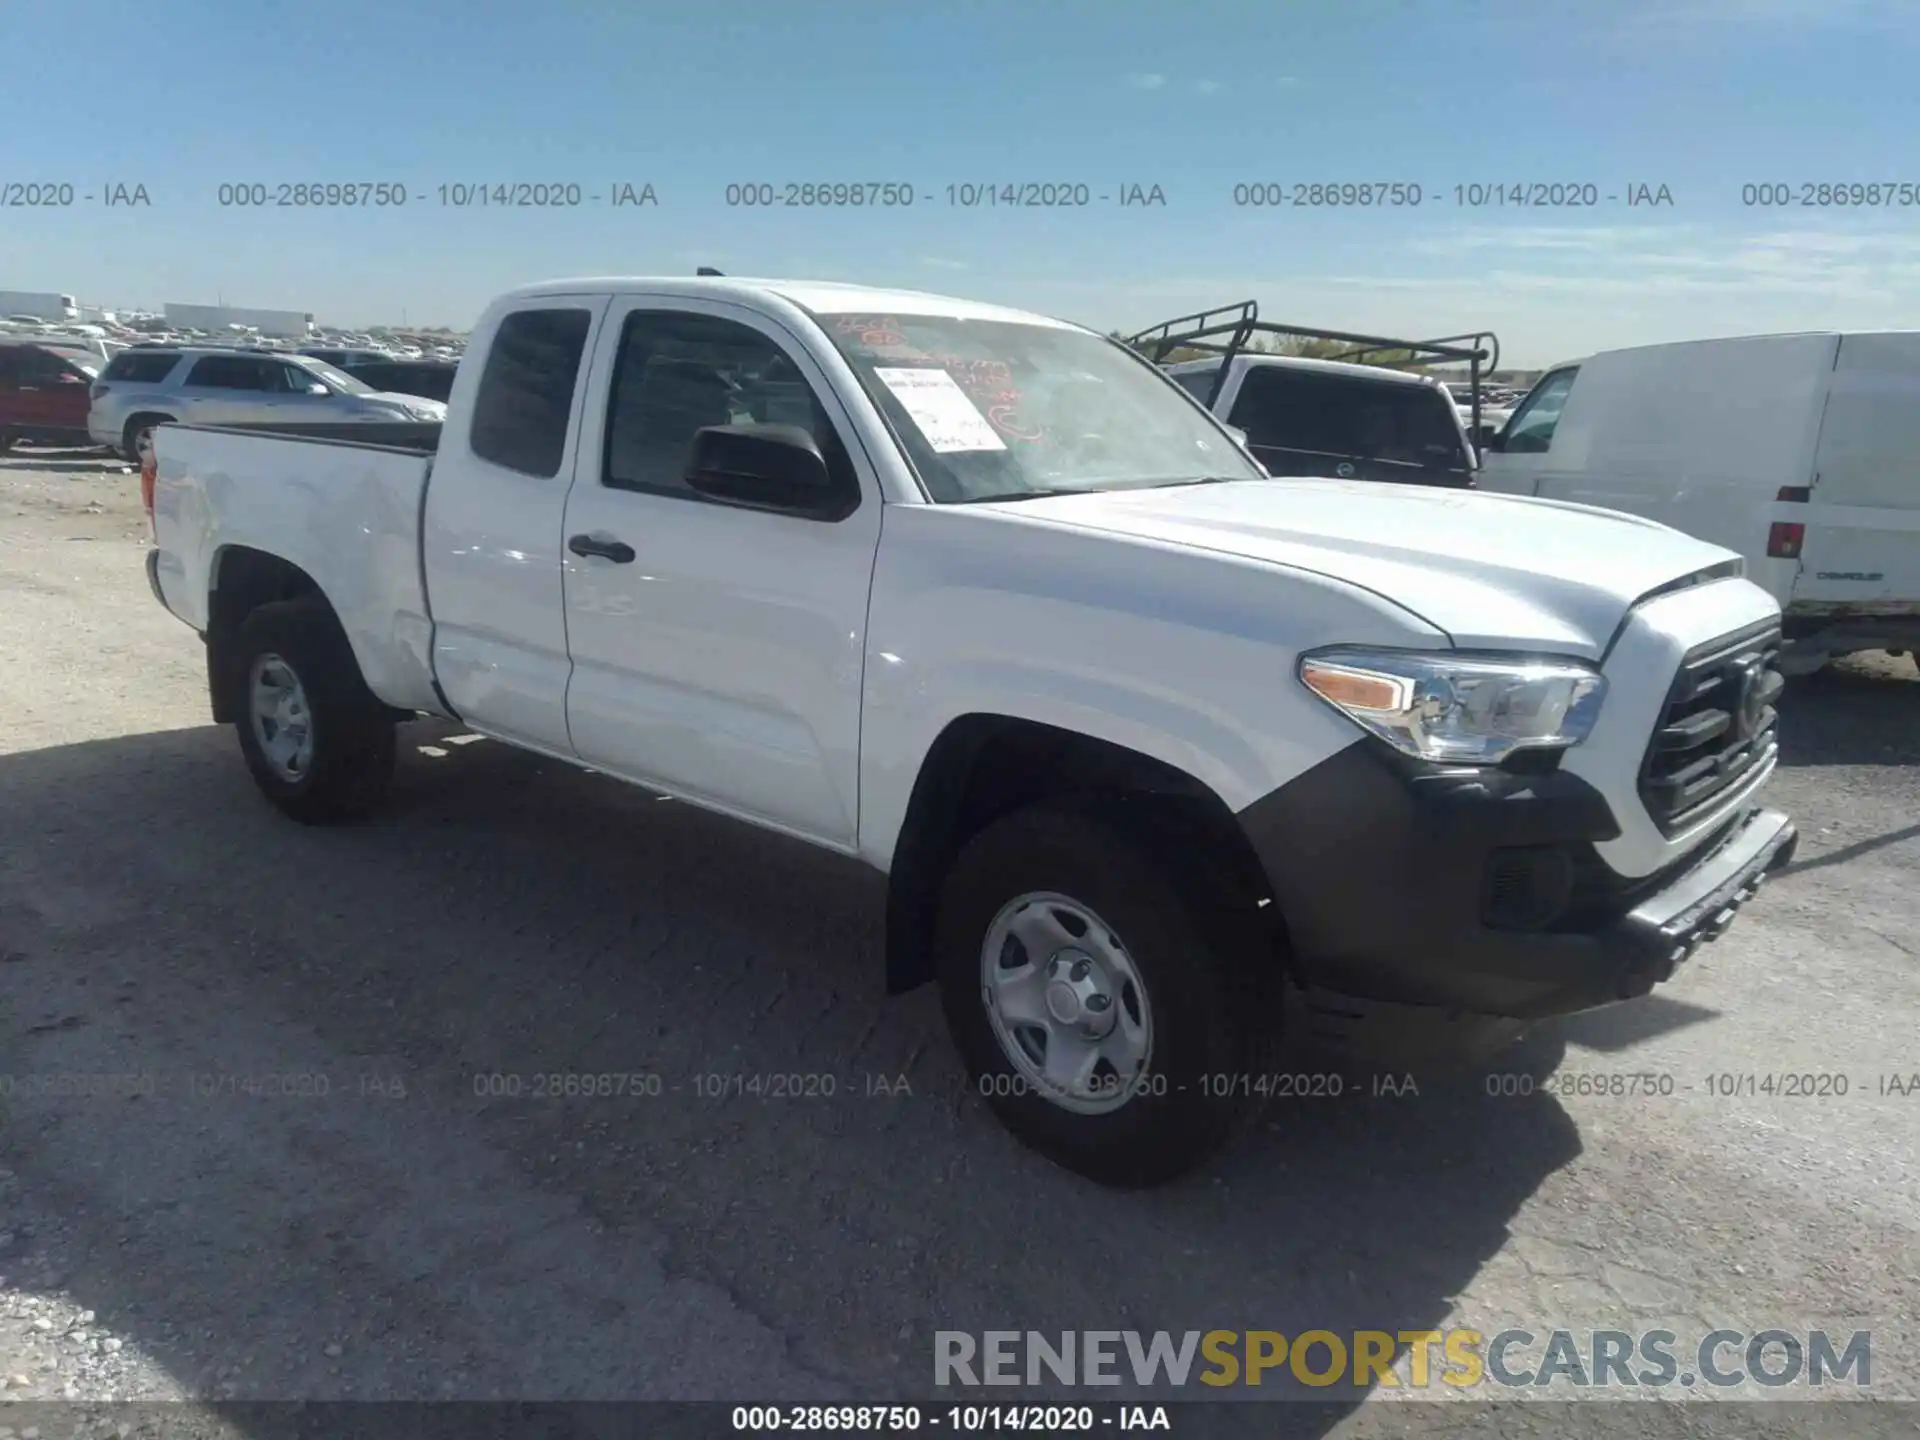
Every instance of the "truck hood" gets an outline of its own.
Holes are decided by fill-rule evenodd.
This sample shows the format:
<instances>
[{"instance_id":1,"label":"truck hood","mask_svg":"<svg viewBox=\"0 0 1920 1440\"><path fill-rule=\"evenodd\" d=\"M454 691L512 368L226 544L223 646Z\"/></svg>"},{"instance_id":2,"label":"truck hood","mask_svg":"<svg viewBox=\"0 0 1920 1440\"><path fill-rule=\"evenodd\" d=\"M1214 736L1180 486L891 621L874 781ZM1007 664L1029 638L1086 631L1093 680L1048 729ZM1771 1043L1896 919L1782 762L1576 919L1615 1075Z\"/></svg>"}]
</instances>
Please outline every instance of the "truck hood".
<instances>
[{"instance_id":1,"label":"truck hood","mask_svg":"<svg viewBox=\"0 0 1920 1440\"><path fill-rule=\"evenodd\" d=\"M1045 497L991 506L1011 515L1225 554L1328 576L1376 592L1446 633L1459 648L1537 649L1590 659L1603 655L1625 613L1650 593L1710 570L1737 574L1737 554L1651 521L1585 505L1468 491L1366 482L1287 478Z\"/></svg>"},{"instance_id":2,"label":"truck hood","mask_svg":"<svg viewBox=\"0 0 1920 1440\"><path fill-rule=\"evenodd\" d=\"M373 391L354 397L368 407L385 406L397 406L411 411L432 414L437 418L444 418L445 403L425 397L398 392Z\"/></svg>"}]
</instances>

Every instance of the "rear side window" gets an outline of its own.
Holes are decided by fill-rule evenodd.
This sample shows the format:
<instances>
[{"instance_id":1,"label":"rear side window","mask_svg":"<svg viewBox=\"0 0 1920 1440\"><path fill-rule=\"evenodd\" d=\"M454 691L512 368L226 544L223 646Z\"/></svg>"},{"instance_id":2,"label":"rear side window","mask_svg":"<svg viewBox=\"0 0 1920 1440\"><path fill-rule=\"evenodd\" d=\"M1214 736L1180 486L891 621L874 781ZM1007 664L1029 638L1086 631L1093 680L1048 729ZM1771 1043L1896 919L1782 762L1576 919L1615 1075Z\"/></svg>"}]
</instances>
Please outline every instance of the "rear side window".
<instances>
[{"instance_id":1,"label":"rear side window","mask_svg":"<svg viewBox=\"0 0 1920 1440\"><path fill-rule=\"evenodd\" d=\"M1451 399L1433 387L1363 379L1273 366L1249 368L1229 422L1246 431L1252 446L1312 453L1362 457L1406 464L1423 464L1435 459L1462 460L1460 432Z\"/></svg>"},{"instance_id":2,"label":"rear side window","mask_svg":"<svg viewBox=\"0 0 1920 1440\"><path fill-rule=\"evenodd\" d=\"M116 380L138 383L154 383L165 379L179 362L178 353L126 350L115 356L108 365L101 378L110 381Z\"/></svg>"},{"instance_id":3,"label":"rear side window","mask_svg":"<svg viewBox=\"0 0 1920 1440\"><path fill-rule=\"evenodd\" d=\"M1171 378L1204 406L1209 404L1211 390L1218 372L1218 366L1208 368L1171 374Z\"/></svg>"},{"instance_id":4,"label":"rear side window","mask_svg":"<svg viewBox=\"0 0 1920 1440\"><path fill-rule=\"evenodd\" d=\"M575 386L590 322L590 312L581 308L516 311L503 319L492 341L474 404L469 442L476 456L537 478L552 478L558 471L564 451Z\"/></svg>"}]
</instances>

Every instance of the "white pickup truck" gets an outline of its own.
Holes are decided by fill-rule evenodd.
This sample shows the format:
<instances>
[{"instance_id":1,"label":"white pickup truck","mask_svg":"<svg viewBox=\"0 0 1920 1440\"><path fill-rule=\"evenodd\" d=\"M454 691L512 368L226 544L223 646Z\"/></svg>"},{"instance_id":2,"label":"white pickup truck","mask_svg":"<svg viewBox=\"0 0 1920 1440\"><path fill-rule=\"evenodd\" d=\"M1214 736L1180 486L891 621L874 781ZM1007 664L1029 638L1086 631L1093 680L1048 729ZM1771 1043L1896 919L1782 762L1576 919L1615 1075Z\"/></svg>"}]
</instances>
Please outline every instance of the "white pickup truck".
<instances>
[{"instance_id":1,"label":"white pickup truck","mask_svg":"<svg viewBox=\"0 0 1920 1440\"><path fill-rule=\"evenodd\" d=\"M1563 503L1361 481L1268 478L1206 409L1146 360L1098 333L1031 314L918 293L724 278L551 281L502 296L482 316L441 426L161 428L143 479L156 542L146 561L154 594L205 639L213 718L232 724L259 788L299 821L348 817L378 803L395 769L395 723L430 715L854 856L888 875L887 985L938 981L955 1043L986 1101L1028 1144L1107 1184L1149 1185L1194 1167L1292 1077L1291 1021L1373 1054L1484 1049L1540 1019L1644 994L1725 925L1797 840L1791 821L1755 798L1774 766L1779 609L1730 552L1654 523Z\"/></svg>"}]
</instances>

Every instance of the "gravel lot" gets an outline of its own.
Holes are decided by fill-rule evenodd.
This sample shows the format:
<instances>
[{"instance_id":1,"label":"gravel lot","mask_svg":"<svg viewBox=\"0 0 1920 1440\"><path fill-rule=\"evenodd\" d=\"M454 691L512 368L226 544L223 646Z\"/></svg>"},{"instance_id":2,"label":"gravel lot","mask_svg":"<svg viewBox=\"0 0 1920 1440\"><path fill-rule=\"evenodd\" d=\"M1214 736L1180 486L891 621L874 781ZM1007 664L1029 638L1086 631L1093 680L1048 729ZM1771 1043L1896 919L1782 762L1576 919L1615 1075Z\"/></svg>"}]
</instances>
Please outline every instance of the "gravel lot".
<instances>
[{"instance_id":1,"label":"gravel lot","mask_svg":"<svg viewBox=\"0 0 1920 1440\"><path fill-rule=\"evenodd\" d=\"M928 991L890 1002L879 995L881 883L853 865L443 726L410 727L396 805L373 823L329 832L290 825L255 795L229 732L208 724L200 643L147 593L135 477L113 462L16 456L0 462L0 1073L15 1077L0 1109L0 1384L10 1399L928 1398L935 1329L1673 1328L1872 1328L1875 1394L1920 1399L1919 1095L1881 1094L1882 1076L1920 1076L1920 684L1911 660L1869 656L1796 686L1785 713L1786 761L1771 791L1805 832L1800 857L1722 940L1655 996L1533 1036L1496 1070L1670 1075L1672 1095L1489 1098L1483 1076L1422 1079L1419 1097L1299 1102L1204 1177L1151 1195L1106 1194L1027 1155L967 1095ZM1831 1403L1819 1408L1690 1406L1692 1434L1911 1434L1913 1410ZM1671 1406L1591 1405L1463 1407L1501 1434L1654 1434ZM475 1076L656 1075L661 1093L563 1100L477 1095ZM1345 1403L1287 1423L1343 1435L1430 1433L1461 1406ZM831 1099L706 1098L696 1077L752 1071L834 1075ZM1708 1075L1844 1074L1845 1097L1715 1096ZM132 1074L139 1096L38 1094L25 1077ZM284 1077L296 1095L243 1094L244 1077Z\"/></svg>"}]
</instances>

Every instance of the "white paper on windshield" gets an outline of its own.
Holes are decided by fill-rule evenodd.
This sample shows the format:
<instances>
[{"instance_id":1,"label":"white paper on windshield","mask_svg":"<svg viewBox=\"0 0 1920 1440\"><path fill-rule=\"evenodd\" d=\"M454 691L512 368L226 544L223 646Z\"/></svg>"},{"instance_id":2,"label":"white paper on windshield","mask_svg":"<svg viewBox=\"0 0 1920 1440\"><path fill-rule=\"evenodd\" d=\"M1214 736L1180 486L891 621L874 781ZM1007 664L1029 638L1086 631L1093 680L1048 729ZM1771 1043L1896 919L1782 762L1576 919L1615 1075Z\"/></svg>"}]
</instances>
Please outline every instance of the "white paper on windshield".
<instances>
[{"instance_id":1,"label":"white paper on windshield","mask_svg":"<svg viewBox=\"0 0 1920 1440\"><path fill-rule=\"evenodd\" d=\"M935 453L1006 450L1007 446L947 370L932 368L876 367L874 373L897 398Z\"/></svg>"}]
</instances>

